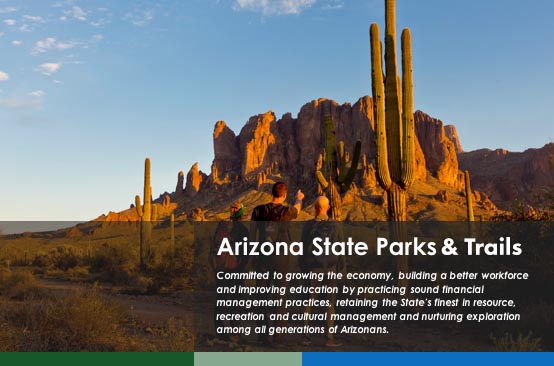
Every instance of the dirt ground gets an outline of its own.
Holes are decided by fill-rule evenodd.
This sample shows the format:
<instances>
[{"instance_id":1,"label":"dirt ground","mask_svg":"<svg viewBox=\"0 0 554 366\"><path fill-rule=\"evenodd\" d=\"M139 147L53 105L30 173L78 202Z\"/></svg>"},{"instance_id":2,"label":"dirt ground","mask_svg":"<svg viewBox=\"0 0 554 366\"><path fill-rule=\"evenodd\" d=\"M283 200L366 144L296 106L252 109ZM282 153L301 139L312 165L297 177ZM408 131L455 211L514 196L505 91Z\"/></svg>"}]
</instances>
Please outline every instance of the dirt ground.
<instances>
[{"instance_id":1,"label":"dirt ground","mask_svg":"<svg viewBox=\"0 0 554 366\"><path fill-rule=\"evenodd\" d=\"M151 295L131 295L122 293L120 288L105 285L97 287L108 299L125 307L132 316L150 326L156 326L165 322L172 318L182 320L195 330L196 338L195 351L254 351L258 352L293 351L327 351L350 352L373 351L492 351L492 345L485 335L463 333L457 327L428 328L415 324L403 324L390 327L390 333L385 335L345 335L336 337L344 344L339 347L330 349L325 347L325 340L323 336L312 336L312 343L309 347L300 345L301 337L291 335L285 339L283 344L260 345L254 335L247 336L243 342L225 341L213 336L212 308L208 301L198 302L200 298L208 299L208 296L195 296L193 292L176 294L169 296ZM77 283L46 279L40 279L39 283L40 287L53 291L74 291L84 286ZM201 311L194 311L195 307Z\"/></svg>"}]
</instances>

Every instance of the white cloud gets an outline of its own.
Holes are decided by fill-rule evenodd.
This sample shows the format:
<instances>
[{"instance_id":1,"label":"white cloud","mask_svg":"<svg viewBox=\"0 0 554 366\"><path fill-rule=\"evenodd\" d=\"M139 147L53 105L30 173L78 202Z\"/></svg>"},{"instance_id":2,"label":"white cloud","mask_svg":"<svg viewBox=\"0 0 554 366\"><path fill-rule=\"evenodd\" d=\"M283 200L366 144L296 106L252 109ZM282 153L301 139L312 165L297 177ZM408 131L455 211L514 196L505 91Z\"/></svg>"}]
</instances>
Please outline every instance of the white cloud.
<instances>
[{"instance_id":1,"label":"white cloud","mask_svg":"<svg viewBox=\"0 0 554 366\"><path fill-rule=\"evenodd\" d=\"M75 47L76 43L72 42L58 42L56 46L56 49L61 50L69 49Z\"/></svg>"},{"instance_id":2,"label":"white cloud","mask_svg":"<svg viewBox=\"0 0 554 366\"><path fill-rule=\"evenodd\" d=\"M136 26L142 27L149 23L153 20L154 16L153 12L150 10L137 10L135 11L126 13L123 17L123 20L128 21L132 24Z\"/></svg>"},{"instance_id":3,"label":"white cloud","mask_svg":"<svg viewBox=\"0 0 554 366\"><path fill-rule=\"evenodd\" d=\"M60 62L56 63L44 63L40 65L37 69L37 70L45 75L51 75L57 72L61 68L62 64Z\"/></svg>"},{"instance_id":4,"label":"white cloud","mask_svg":"<svg viewBox=\"0 0 554 366\"><path fill-rule=\"evenodd\" d=\"M42 103L41 99L35 98L29 100L25 99L15 98L11 98L7 99L0 99L0 106L5 107L17 109L31 109L38 108L42 107Z\"/></svg>"},{"instance_id":5,"label":"white cloud","mask_svg":"<svg viewBox=\"0 0 554 366\"><path fill-rule=\"evenodd\" d=\"M22 41L18 40L13 40L11 43L12 45L16 46L20 46L24 43Z\"/></svg>"},{"instance_id":6,"label":"white cloud","mask_svg":"<svg viewBox=\"0 0 554 366\"><path fill-rule=\"evenodd\" d=\"M26 20L34 22L43 22L43 18L41 16L25 15L24 14L23 19Z\"/></svg>"},{"instance_id":7,"label":"white cloud","mask_svg":"<svg viewBox=\"0 0 554 366\"><path fill-rule=\"evenodd\" d=\"M338 0L330 0L328 4L323 5L322 8L324 10L338 10L343 8L344 7L344 3L342 1Z\"/></svg>"},{"instance_id":8,"label":"white cloud","mask_svg":"<svg viewBox=\"0 0 554 366\"><path fill-rule=\"evenodd\" d=\"M0 14L3 14L12 13L17 11L17 8L13 7L3 7L5 8L0 8Z\"/></svg>"},{"instance_id":9,"label":"white cloud","mask_svg":"<svg viewBox=\"0 0 554 366\"><path fill-rule=\"evenodd\" d=\"M9 26L12 26L16 24L16 20L12 19L8 19L4 20L4 23Z\"/></svg>"},{"instance_id":10,"label":"white cloud","mask_svg":"<svg viewBox=\"0 0 554 366\"><path fill-rule=\"evenodd\" d=\"M51 50L64 50L72 48L78 45L76 42L61 42L52 37L45 38L47 39L37 41L34 48L32 52L35 54L40 53L44 53Z\"/></svg>"},{"instance_id":11,"label":"white cloud","mask_svg":"<svg viewBox=\"0 0 554 366\"><path fill-rule=\"evenodd\" d=\"M87 12L80 7L78 6L73 6L72 8L64 11L65 16L71 16L72 17L80 21L86 21ZM63 21L64 20L68 19L64 17Z\"/></svg>"},{"instance_id":12,"label":"white cloud","mask_svg":"<svg viewBox=\"0 0 554 366\"><path fill-rule=\"evenodd\" d=\"M35 30L38 25L45 22L43 18L41 16L31 15L25 14L27 15L23 15L21 22L24 23L18 29L22 32L31 32Z\"/></svg>"},{"instance_id":13,"label":"white cloud","mask_svg":"<svg viewBox=\"0 0 554 366\"><path fill-rule=\"evenodd\" d=\"M45 95L43 94L45 94L43 90L35 90L37 91L33 91L29 93L29 96L36 97L41 97Z\"/></svg>"},{"instance_id":14,"label":"white cloud","mask_svg":"<svg viewBox=\"0 0 554 366\"><path fill-rule=\"evenodd\" d=\"M9 76L6 72L2 71L0 71L0 81L5 81L9 80Z\"/></svg>"},{"instance_id":15,"label":"white cloud","mask_svg":"<svg viewBox=\"0 0 554 366\"><path fill-rule=\"evenodd\" d=\"M38 52L45 52L49 50L54 49L57 43L56 39L51 37L36 42L35 46L35 50Z\"/></svg>"},{"instance_id":16,"label":"white cloud","mask_svg":"<svg viewBox=\"0 0 554 366\"><path fill-rule=\"evenodd\" d=\"M103 18L101 18L95 21L91 21L90 24L95 27L100 28L104 27L110 21L108 21Z\"/></svg>"},{"instance_id":17,"label":"white cloud","mask_svg":"<svg viewBox=\"0 0 554 366\"><path fill-rule=\"evenodd\" d=\"M235 0L233 8L237 11L245 10L250 11L259 12L266 16L273 15L288 15L299 14L304 10L313 6L316 2L316 0Z\"/></svg>"}]
</instances>

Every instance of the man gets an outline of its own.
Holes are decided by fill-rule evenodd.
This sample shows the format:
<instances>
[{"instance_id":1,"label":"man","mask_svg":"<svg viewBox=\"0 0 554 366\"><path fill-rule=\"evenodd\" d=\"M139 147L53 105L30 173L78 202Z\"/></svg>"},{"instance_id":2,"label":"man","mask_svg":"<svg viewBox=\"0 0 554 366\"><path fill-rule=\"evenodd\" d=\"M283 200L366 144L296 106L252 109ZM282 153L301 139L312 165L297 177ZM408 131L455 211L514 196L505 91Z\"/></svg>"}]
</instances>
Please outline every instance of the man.
<instances>
[{"instance_id":1,"label":"man","mask_svg":"<svg viewBox=\"0 0 554 366\"><path fill-rule=\"evenodd\" d=\"M269 203L255 207L252 213L251 220L254 221L288 221L296 219L302 207L302 202L304 195L299 189L296 195L296 201L294 206L287 206L283 205L287 197L288 188L285 182L276 182L272 188L272 201ZM263 225L258 226L262 227Z\"/></svg>"},{"instance_id":2,"label":"man","mask_svg":"<svg viewBox=\"0 0 554 366\"><path fill-rule=\"evenodd\" d=\"M285 223L297 218L302 206L302 202L304 195L299 189L296 194L296 203L292 206L283 205L287 198L288 188L284 182L276 182L272 188L272 202L255 207L252 213L251 237L255 240L257 232L259 234L258 241L263 242L267 241L272 242L281 241L290 242L291 238L288 227ZM277 272L284 273L292 271L295 265L295 256L262 256L256 259L255 267L258 272ZM266 315L263 321L258 322L258 325L264 325L268 328L269 309L265 308L263 311ZM264 280L256 282L258 286L271 286L273 281L273 274L270 274L269 284ZM275 335L273 339L274 343L284 343L286 337L282 335ZM259 335L259 341L263 344L267 344L269 340L267 333ZM288 287L288 283L283 280L276 280L276 285L280 287ZM281 314L285 313L285 308L281 307L277 310ZM285 326L286 322L280 321L277 326Z\"/></svg>"},{"instance_id":3,"label":"man","mask_svg":"<svg viewBox=\"0 0 554 366\"><path fill-rule=\"evenodd\" d=\"M302 237L302 242L310 245L315 237L328 238L333 242L341 239L341 229L338 223L329 220L328 213L330 206L329 198L321 196L317 198L314 206L315 210L315 216L313 220L307 222L303 228ZM311 250L307 250L305 254L301 257L300 266L303 272L322 272L322 273L343 271L345 267L345 259L343 255L340 259L336 256L314 256L311 252ZM331 348L339 347L343 344L335 339L328 329L334 326L334 321L330 319L335 310L336 294L328 294L331 306L327 308L326 341L325 346ZM336 279L329 280L325 275L323 282L309 281L309 286L313 287L326 285L332 287L336 287ZM304 335L301 345L308 346L312 344L309 335ZM311 306L306 306L305 313L311 313ZM309 321L305 320L305 325L309 325ZM315 298L316 294L312 294L312 298Z\"/></svg>"}]
</instances>

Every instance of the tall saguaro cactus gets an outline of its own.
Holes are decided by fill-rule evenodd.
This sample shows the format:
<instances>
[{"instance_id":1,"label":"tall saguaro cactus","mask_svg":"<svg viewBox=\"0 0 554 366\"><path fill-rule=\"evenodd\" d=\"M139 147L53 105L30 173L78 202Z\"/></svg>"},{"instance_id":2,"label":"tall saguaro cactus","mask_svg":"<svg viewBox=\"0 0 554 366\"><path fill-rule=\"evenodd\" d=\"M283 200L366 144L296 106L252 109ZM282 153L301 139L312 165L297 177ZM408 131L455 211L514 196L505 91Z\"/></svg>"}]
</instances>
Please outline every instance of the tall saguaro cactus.
<instances>
[{"instance_id":1,"label":"tall saguaro cactus","mask_svg":"<svg viewBox=\"0 0 554 366\"><path fill-rule=\"evenodd\" d=\"M399 79L396 52L396 0L385 0L385 67L384 72L382 64L383 57L378 24L373 23L370 28L371 57L372 69L372 89L374 108L374 119L376 126L376 154L377 178L382 188L387 192L388 204L388 218L393 224L391 228L393 237L402 240L407 236L405 223L407 219L407 192L415 179L415 133L413 111L414 107L413 88L411 34L409 29L404 29L401 37L402 59L402 83ZM398 256L396 259L398 271L408 272L408 256ZM408 286L408 280L398 280L401 286Z\"/></svg>"},{"instance_id":2,"label":"tall saguaro cactus","mask_svg":"<svg viewBox=\"0 0 554 366\"><path fill-rule=\"evenodd\" d=\"M372 88L374 108L374 118L376 126L376 148L377 178L382 188L387 191L388 199L388 215L390 221L402 222L407 220L407 191L414 181L415 175L415 137L413 110L414 108L413 89L411 35L409 29L404 29L401 36L402 56L402 84L399 77L396 56L396 33L395 0L385 0L386 29L385 34L385 74L382 65L382 45L380 39L379 28L377 24L372 24L370 30L372 73Z\"/></svg>"},{"instance_id":3,"label":"tall saguaro cactus","mask_svg":"<svg viewBox=\"0 0 554 366\"><path fill-rule=\"evenodd\" d=\"M175 220L174 213L171 213L170 218L170 241L171 261L171 269L174 270L175 268Z\"/></svg>"},{"instance_id":4,"label":"tall saguaro cactus","mask_svg":"<svg viewBox=\"0 0 554 366\"><path fill-rule=\"evenodd\" d=\"M144 198L144 206L141 206L141 200L139 195L136 195L135 200L135 207L141 223L140 234L140 267L145 268L145 258L151 238L152 228L151 224L152 214L152 189L150 183L150 159L146 157L145 162L143 200Z\"/></svg>"},{"instance_id":5,"label":"tall saguaro cactus","mask_svg":"<svg viewBox=\"0 0 554 366\"><path fill-rule=\"evenodd\" d=\"M341 212L341 208L342 200L341 195L347 192L350 188L355 177L361 153L361 142L357 140L352 157L350 167L347 166L347 158L345 150L345 145L343 141L339 142L337 151L334 122L330 116L326 116L324 120L325 142L323 157L322 169L316 172L316 177L320 186L327 194L331 203L331 219L340 221L342 217Z\"/></svg>"}]
</instances>

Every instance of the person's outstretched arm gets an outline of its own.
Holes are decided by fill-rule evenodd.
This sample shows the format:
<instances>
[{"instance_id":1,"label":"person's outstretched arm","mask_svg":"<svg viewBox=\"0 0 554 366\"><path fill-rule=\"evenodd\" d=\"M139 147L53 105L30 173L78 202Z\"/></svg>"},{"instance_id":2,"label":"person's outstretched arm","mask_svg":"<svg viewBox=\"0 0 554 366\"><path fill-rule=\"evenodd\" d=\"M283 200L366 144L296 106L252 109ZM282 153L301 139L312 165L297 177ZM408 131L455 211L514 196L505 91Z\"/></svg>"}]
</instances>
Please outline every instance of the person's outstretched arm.
<instances>
[{"instance_id":1,"label":"person's outstretched arm","mask_svg":"<svg viewBox=\"0 0 554 366\"><path fill-rule=\"evenodd\" d=\"M304 195L301 190L298 190L296 194L296 201L293 207L297 208L296 209L299 214L302 208L302 200L304 199Z\"/></svg>"}]
</instances>

